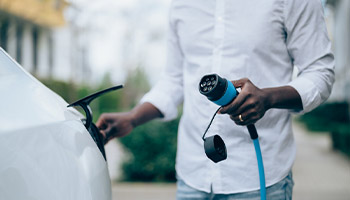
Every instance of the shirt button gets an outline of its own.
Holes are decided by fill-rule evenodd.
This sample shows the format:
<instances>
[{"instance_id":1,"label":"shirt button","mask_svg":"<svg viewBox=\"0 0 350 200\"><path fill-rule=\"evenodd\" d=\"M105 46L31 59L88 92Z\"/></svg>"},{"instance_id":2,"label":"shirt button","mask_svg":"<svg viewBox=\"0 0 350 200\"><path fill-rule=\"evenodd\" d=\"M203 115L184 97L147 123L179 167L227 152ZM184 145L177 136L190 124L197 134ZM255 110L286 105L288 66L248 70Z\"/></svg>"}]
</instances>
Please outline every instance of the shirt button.
<instances>
[{"instance_id":1,"label":"shirt button","mask_svg":"<svg viewBox=\"0 0 350 200\"><path fill-rule=\"evenodd\" d=\"M220 16L221 17L217 17L217 20L220 22L224 19Z\"/></svg>"}]
</instances>

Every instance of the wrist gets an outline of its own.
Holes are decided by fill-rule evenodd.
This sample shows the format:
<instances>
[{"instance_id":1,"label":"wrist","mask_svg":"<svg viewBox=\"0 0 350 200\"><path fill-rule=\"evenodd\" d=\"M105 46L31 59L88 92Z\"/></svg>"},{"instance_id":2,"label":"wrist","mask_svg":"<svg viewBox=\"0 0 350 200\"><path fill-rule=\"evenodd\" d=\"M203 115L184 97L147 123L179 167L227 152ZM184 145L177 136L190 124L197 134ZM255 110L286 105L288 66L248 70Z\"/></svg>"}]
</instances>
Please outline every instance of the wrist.
<instances>
[{"instance_id":1,"label":"wrist","mask_svg":"<svg viewBox=\"0 0 350 200\"><path fill-rule=\"evenodd\" d=\"M143 124L153 119L163 117L162 113L154 106L150 103L148 103L146 102L135 107L129 112L128 113L128 118L133 127L135 127Z\"/></svg>"},{"instance_id":2,"label":"wrist","mask_svg":"<svg viewBox=\"0 0 350 200\"><path fill-rule=\"evenodd\" d=\"M271 90L270 88L264 88L263 90L262 88L264 102L265 108L266 111L272 108L273 108L273 107L275 103L275 98L274 94Z\"/></svg>"},{"instance_id":3,"label":"wrist","mask_svg":"<svg viewBox=\"0 0 350 200\"><path fill-rule=\"evenodd\" d=\"M127 113L127 118L130 123L132 126L134 128L139 125L139 121L137 115L137 111L135 111L135 109L132 110Z\"/></svg>"},{"instance_id":4,"label":"wrist","mask_svg":"<svg viewBox=\"0 0 350 200\"><path fill-rule=\"evenodd\" d=\"M266 104L269 110L271 108L292 109L302 109L302 102L299 93L293 88L289 86L282 86L280 87L273 88L269 88L261 89L264 91L267 101L266 99Z\"/></svg>"}]
</instances>

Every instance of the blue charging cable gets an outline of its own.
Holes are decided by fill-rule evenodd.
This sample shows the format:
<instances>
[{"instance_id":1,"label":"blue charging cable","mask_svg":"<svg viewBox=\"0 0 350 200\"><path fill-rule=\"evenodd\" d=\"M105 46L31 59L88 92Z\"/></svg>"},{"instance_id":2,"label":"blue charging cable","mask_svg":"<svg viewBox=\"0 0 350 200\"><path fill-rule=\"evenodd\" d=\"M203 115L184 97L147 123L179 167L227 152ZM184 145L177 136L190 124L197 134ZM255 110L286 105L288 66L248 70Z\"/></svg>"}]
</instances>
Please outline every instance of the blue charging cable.
<instances>
[{"instance_id":1,"label":"blue charging cable","mask_svg":"<svg viewBox=\"0 0 350 200\"><path fill-rule=\"evenodd\" d=\"M251 124L249 125L247 125L247 130L248 128L249 133L254 145L256 154L258 167L259 172L260 188L261 200L266 200L266 191L265 176L263 162L262 155L260 147L258 135L255 125Z\"/></svg>"},{"instance_id":2,"label":"blue charging cable","mask_svg":"<svg viewBox=\"0 0 350 200\"><path fill-rule=\"evenodd\" d=\"M260 192L261 200L266 200L266 191L265 176L263 163L261 151L259 142L258 138L256 139L253 140L253 141L255 149L257 160L259 172L260 186Z\"/></svg>"}]
</instances>

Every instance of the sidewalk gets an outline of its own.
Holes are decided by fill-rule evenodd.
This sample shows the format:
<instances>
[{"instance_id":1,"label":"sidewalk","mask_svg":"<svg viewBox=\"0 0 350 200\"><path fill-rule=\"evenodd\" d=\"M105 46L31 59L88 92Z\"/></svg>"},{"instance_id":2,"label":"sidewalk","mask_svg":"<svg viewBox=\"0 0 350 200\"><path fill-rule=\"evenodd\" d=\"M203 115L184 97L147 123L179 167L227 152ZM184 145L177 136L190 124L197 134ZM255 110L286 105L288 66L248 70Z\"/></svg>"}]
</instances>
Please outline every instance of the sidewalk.
<instances>
[{"instance_id":1,"label":"sidewalk","mask_svg":"<svg viewBox=\"0 0 350 200\"><path fill-rule=\"evenodd\" d=\"M331 142L328 134L308 134L301 124L294 123L293 127L297 146L297 154L295 163L293 169L293 176L295 183L293 194L293 200L350 200L350 160L339 153L331 150ZM176 184L169 184L117 183L113 185L112 191L114 200L175 200Z\"/></svg>"},{"instance_id":2,"label":"sidewalk","mask_svg":"<svg viewBox=\"0 0 350 200\"><path fill-rule=\"evenodd\" d=\"M295 183L293 195L293 199L300 200L306 199L309 200L350 200L350 160L340 153L332 151L331 145L332 145L329 134L318 134L314 133L308 134L306 129L302 125L295 123L293 127L297 146L297 154L295 163L293 169L293 176Z\"/></svg>"},{"instance_id":3,"label":"sidewalk","mask_svg":"<svg viewBox=\"0 0 350 200\"><path fill-rule=\"evenodd\" d=\"M162 183L116 183L118 184L114 184L112 188L112 192L113 200L175 200L176 190L176 184Z\"/></svg>"}]
</instances>

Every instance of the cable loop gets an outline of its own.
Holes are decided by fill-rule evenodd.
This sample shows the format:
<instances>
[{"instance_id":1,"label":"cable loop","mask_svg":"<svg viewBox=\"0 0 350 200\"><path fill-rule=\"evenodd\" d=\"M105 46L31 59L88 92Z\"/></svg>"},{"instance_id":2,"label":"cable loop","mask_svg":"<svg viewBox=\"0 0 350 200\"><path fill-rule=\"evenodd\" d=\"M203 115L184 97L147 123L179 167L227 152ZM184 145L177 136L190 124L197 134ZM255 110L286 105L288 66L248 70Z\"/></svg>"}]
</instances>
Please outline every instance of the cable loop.
<instances>
[{"instance_id":1,"label":"cable loop","mask_svg":"<svg viewBox=\"0 0 350 200\"><path fill-rule=\"evenodd\" d=\"M216 111L211 119L211 120L204 133L202 137L203 141L205 141L205 136L211 125L215 117L218 112L222 107L219 107Z\"/></svg>"}]
</instances>

